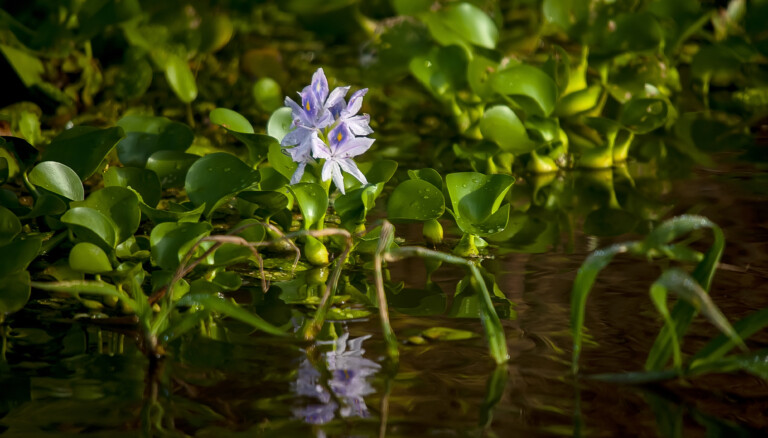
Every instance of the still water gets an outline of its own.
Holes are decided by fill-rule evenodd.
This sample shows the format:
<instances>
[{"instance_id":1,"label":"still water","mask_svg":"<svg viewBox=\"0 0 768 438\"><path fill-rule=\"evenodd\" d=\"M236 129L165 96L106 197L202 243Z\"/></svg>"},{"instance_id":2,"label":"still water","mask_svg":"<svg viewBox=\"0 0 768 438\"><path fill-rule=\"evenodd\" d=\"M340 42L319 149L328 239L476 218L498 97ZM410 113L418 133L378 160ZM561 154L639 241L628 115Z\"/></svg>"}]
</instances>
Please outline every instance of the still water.
<instances>
[{"instance_id":1,"label":"still water","mask_svg":"<svg viewBox=\"0 0 768 438\"><path fill-rule=\"evenodd\" d=\"M768 384L747 374L710 375L691 380L639 387L590 381L588 374L642 370L646 354L662 324L648 297L648 287L662 267L619 256L599 277L588 303L586 322L589 339L580 363L584 375L576 381L570 374L569 292L578 267L593 249L638 236L645 222L684 213L705 215L723 228L728 243L712 288L713 299L731 321L768 306L768 228L767 177L747 167L732 166L726 171L699 167L686 179L661 181L640 166L630 166L631 181L612 174L614 193L584 175L568 174L541 188L535 181L519 181L515 206L528 214L523 225L540 230L534 239L519 237L495 247L483 266L496 277L500 290L514 303L517 318L504 321L511 359L506 367L494 370L478 319L440 315L422 316L404 307L392 311L392 324L402 344L399 368L384 362L385 349L376 317L331 324L325 340L313 346L281 342L250 333L245 327L229 323L217 340L201 336L174 345L168 359L150 362L137 348L129 331L71 322L81 309L44 295L34 296L31 304L11 320L12 329L6 334L7 362L0 364L0 433L8 437L87 436L248 436L373 437L448 436L744 436L768 434ZM586 211L598 209L613 195L621 206L634 205L639 217L628 234L600 238L583 233ZM425 266L419 259L390 265L392 282L404 281L404 293L425 288ZM406 340L433 326L467 330L479 335L465 340L412 342ZM442 267L431 278L450 298L435 305L452 310L451 296L463 274L460 270ZM685 340L684 351L696 351L717 331L698 318ZM556 186L588 188L566 202L556 196ZM759 333L747 342L753 350L768 346L768 335ZM397 227L407 243L420 240L419 229ZM560 201L559 209L546 208Z\"/></svg>"}]
</instances>

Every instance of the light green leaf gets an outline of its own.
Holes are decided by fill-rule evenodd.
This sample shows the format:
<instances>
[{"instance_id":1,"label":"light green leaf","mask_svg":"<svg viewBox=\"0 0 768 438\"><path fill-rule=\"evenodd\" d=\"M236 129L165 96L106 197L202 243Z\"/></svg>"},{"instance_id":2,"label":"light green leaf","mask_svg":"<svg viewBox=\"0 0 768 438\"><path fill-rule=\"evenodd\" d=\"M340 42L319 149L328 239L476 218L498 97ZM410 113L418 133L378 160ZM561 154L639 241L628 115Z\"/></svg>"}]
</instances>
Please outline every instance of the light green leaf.
<instances>
[{"instance_id":1,"label":"light green leaf","mask_svg":"<svg viewBox=\"0 0 768 438\"><path fill-rule=\"evenodd\" d=\"M84 189L81 181L77 173L66 165L55 161L46 161L39 164L33 168L29 175L29 179L32 184L53 193L74 201L80 201L84 199Z\"/></svg>"}]
</instances>

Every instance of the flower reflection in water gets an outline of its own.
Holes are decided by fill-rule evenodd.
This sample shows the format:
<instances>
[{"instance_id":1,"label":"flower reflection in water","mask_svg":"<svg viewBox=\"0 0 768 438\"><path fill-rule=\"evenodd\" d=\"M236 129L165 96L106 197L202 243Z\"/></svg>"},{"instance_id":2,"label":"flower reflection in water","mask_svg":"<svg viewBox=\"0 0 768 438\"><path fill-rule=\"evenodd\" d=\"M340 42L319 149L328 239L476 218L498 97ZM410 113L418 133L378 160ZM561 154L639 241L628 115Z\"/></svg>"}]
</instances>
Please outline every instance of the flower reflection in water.
<instances>
[{"instance_id":1,"label":"flower reflection in water","mask_svg":"<svg viewBox=\"0 0 768 438\"><path fill-rule=\"evenodd\" d=\"M373 375L380 369L380 365L363 357L364 351L362 344L370 335L349 340L349 333L345 333L336 340L329 342L335 346L331 351L321 353L322 357L329 374L327 385L323 385L323 374L312 364L308 358L303 360L299 368L297 380L291 387L297 395L314 399L316 401L294 409L292 414L310 424L324 424L334 419L337 409L341 417L368 417L369 413L364 400L365 396L375 392L374 388L367 382L368 377Z\"/></svg>"}]
</instances>

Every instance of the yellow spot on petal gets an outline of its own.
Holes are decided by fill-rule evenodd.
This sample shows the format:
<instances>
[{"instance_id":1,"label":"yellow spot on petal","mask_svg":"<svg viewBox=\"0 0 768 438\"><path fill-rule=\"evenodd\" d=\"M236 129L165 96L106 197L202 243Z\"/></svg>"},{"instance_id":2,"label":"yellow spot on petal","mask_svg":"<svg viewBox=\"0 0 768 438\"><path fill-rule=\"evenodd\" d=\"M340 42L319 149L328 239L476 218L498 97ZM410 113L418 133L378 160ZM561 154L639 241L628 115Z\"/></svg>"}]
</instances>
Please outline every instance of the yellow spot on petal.
<instances>
[{"instance_id":1,"label":"yellow spot on petal","mask_svg":"<svg viewBox=\"0 0 768 438\"><path fill-rule=\"evenodd\" d=\"M337 135L337 142L341 142L341 141L343 137L342 133L340 131Z\"/></svg>"},{"instance_id":2,"label":"yellow spot on petal","mask_svg":"<svg viewBox=\"0 0 768 438\"><path fill-rule=\"evenodd\" d=\"M310 111L311 110L309 102L306 102L305 106L307 111Z\"/></svg>"}]
</instances>

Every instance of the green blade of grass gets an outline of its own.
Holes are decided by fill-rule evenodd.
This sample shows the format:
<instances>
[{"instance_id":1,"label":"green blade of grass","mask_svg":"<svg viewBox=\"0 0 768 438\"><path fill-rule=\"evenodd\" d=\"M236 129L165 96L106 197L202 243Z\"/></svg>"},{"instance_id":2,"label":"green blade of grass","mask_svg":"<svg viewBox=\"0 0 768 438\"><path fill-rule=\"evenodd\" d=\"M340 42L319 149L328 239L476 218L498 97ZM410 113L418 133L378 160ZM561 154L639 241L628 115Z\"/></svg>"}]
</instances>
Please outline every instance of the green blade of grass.
<instances>
[{"instance_id":1,"label":"green blade of grass","mask_svg":"<svg viewBox=\"0 0 768 438\"><path fill-rule=\"evenodd\" d=\"M604 249L598 250L592 253L585 261L580 268L575 279L571 297L571 328L573 339L572 370L574 374L578 372L578 362L582 345L583 331L586 303L589 294L597 276L601 270L605 268L617 254L628 252L632 247L639 246L639 242L630 242L628 243L616 244Z\"/></svg>"},{"instance_id":2,"label":"green blade of grass","mask_svg":"<svg viewBox=\"0 0 768 438\"><path fill-rule=\"evenodd\" d=\"M731 338L724 334L722 334L712 340L693 357L691 363L691 368L696 367L710 361L718 360L724 356L737 345ZM753 313L733 324L733 328L741 339L745 339L757 332L768 326L768 307Z\"/></svg>"},{"instance_id":3,"label":"green blade of grass","mask_svg":"<svg viewBox=\"0 0 768 438\"><path fill-rule=\"evenodd\" d=\"M707 219L696 216L681 216L664 223L650 234L644 244L663 244L688 232L703 228L711 228L714 236L714 242L694 271L692 276L705 292L709 291L713 276L723 252L725 240L722 230L716 225ZM669 329L665 326L658 335L648 356L645 366L646 370L658 370L663 369L672 354L672 342ZM676 325L676 334L678 341L683 337L697 310L683 299L676 303L671 312L671 316Z\"/></svg>"}]
</instances>

